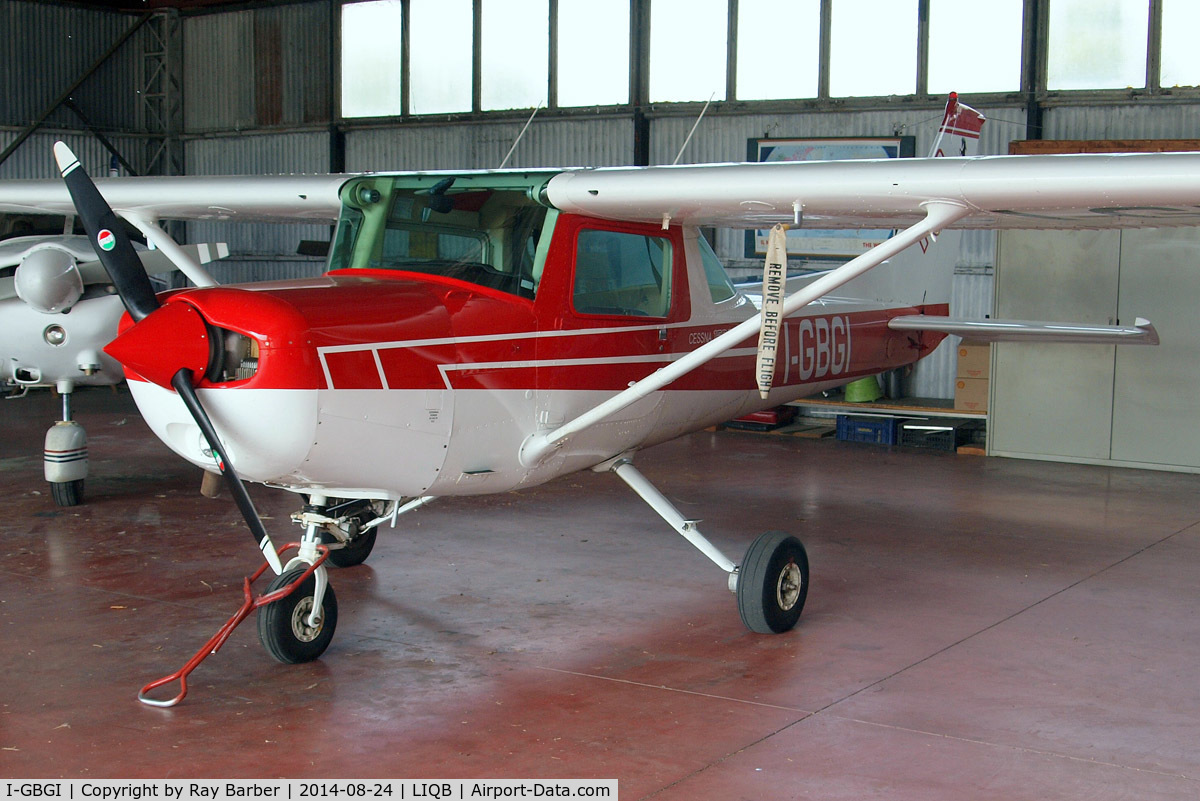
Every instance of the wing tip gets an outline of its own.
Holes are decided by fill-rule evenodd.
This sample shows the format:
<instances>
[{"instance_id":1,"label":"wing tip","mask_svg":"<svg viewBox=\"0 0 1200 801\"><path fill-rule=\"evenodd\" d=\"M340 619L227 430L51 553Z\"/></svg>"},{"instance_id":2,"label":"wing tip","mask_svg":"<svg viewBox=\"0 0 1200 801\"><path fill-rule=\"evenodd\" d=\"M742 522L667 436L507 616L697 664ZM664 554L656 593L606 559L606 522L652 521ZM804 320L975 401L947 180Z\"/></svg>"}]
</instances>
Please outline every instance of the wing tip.
<instances>
[{"instance_id":1,"label":"wing tip","mask_svg":"<svg viewBox=\"0 0 1200 801\"><path fill-rule=\"evenodd\" d=\"M1159 345L1161 341L1156 328L1150 321L1144 318L1137 317L1134 324L1136 328L1143 332L1143 336L1142 343L1155 346Z\"/></svg>"}]
</instances>

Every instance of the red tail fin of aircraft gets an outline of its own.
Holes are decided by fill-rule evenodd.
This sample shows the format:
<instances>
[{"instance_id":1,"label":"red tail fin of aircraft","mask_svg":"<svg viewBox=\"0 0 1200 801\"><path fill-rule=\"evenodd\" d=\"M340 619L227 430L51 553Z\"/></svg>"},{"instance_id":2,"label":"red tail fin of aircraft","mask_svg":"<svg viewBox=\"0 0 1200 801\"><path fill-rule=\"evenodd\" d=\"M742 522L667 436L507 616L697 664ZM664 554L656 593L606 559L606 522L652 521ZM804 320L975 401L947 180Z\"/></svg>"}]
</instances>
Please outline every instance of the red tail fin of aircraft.
<instances>
[{"instance_id":1,"label":"red tail fin of aircraft","mask_svg":"<svg viewBox=\"0 0 1200 801\"><path fill-rule=\"evenodd\" d=\"M981 131L986 119L980 112L959 101L957 92L951 92L948 98L942 122L930 152L930 157L956 156L972 156L977 154Z\"/></svg>"}]
</instances>

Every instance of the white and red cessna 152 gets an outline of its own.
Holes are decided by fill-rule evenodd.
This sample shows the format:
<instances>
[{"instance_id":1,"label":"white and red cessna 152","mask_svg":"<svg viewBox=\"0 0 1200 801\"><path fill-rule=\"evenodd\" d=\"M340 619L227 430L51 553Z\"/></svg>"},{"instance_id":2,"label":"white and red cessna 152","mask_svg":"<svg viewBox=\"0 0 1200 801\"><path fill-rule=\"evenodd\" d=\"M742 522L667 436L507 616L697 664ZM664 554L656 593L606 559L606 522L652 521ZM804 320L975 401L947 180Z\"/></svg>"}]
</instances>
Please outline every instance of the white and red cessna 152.
<instances>
[{"instance_id":1,"label":"white and red cessna 152","mask_svg":"<svg viewBox=\"0 0 1200 801\"><path fill-rule=\"evenodd\" d=\"M917 361L949 333L1048 340L1156 341L1152 327L1054 326L1023 321L949 321L944 297L917 304L829 298L836 288L947 228L1089 228L1200 225L1200 153L909 159L257 178L127 178L91 182L64 144L54 149L66 182L18 181L0 183L0 209L70 213L73 200L129 312L108 352L124 365L134 398L152 430L184 459L224 476L269 565L276 575L267 593L252 599L247 580L243 609L180 672L143 688L141 700L165 707L184 697L187 673L255 608L262 643L279 661L300 662L318 658L332 638L338 610L324 562L350 566L366 559L381 525L436 498L508 491L586 469L614 472L727 575L743 622L755 632L784 632L795 626L808 593L808 560L799 540L773 531L756 538L739 564L711 544L632 464L639 450L698 429ZM155 296L116 216L152 226L157 219L337 219L328 272L319 279L182 290ZM731 285L698 226L766 228L777 224L897 229L893 237L781 299L778 274L767 275L762 313ZM242 478L308 496L296 518L305 532L293 558L283 564L242 486ZM183 687L173 700L153 700L148 692L177 678Z\"/></svg>"}]
</instances>

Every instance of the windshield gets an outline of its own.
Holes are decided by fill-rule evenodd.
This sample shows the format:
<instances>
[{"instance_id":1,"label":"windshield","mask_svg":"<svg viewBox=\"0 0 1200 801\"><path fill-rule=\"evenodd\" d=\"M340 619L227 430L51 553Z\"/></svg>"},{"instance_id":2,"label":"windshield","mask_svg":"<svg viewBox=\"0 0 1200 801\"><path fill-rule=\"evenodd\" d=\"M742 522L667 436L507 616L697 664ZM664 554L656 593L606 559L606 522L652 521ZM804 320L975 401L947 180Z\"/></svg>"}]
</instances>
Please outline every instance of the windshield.
<instances>
[{"instance_id":1,"label":"windshield","mask_svg":"<svg viewBox=\"0 0 1200 801\"><path fill-rule=\"evenodd\" d=\"M418 186L404 186L402 178L366 178L351 182L342 191L343 209L330 259L330 269L355 268L391 269L449 277L527 298L533 298L545 253L539 251L547 222L547 208L531 199L531 188L482 185L479 179L444 178L438 181L409 179Z\"/></svg>"}]
</instances>

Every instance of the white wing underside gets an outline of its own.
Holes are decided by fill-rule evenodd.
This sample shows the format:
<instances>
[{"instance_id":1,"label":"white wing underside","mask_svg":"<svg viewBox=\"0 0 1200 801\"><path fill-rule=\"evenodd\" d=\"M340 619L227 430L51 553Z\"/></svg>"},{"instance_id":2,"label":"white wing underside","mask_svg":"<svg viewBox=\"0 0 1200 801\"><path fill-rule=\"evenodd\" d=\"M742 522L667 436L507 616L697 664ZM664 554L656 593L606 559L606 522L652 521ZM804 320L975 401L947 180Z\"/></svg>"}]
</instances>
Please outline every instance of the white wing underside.
<instances>
[{"instance_id":1,"label":"white wing underside","mask_svg":"<svg viewBox=\"0 0 1200 801\"><path fill-rule=\"evenodd\" d=\"M337 219L340 206L338 191L349 175L289 175L285 176L202 176L140 177L96 179L95 183L114 211L151 220L219 220L289 222L329 222ZM75 211L63 180L0 180L0 213L19 213L73 215Z\"/></svg>"},{"instance_id":2,"label":"white wing underside","mask_svg":"<svg viewBox=\"0 0 1200 801\"><path fill-rule=\"evenodd\" d=\"M546 195L558 209L610 219L682 223L707 226L765 228L778 222L795 224L798 211L805 228L906 228L924 218L928 202L943 201L965 206L969 213L948 227L986 229L1011 228L1071 229L1200 225L1200 153L1153 153L874 160L712 165L639 168L605 168L564 173L550 180Z\"/></svg>"},{"instance_id":3,"label":"white wing underside","mask_svg":"<svg viewBox=\"0 0 1200 801\"><path fill-rule=\"evenodd\" d=\"M984 229L1015 228L1072 229L1200 225L1200 153L1138 153L724 164L546 170L545 199L559 210L615 220L763 229L779 222L817 228L906 228L924 218L927 203L941 201L963 206L969 212L948 227ZM339 214L338 190L352 175L292 175L288 176L152 177L102 179L95 181L114 210L153 219L269 221L333 221ZM61 180L0 181L0 212L70 214L74 211Z\"/></svg>"}]
</instances>

